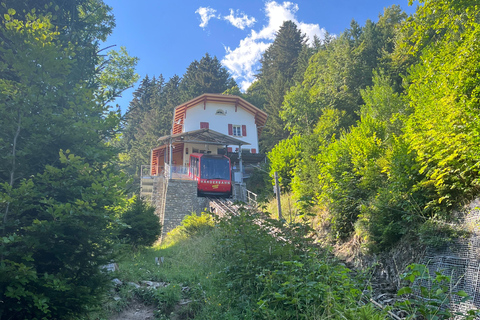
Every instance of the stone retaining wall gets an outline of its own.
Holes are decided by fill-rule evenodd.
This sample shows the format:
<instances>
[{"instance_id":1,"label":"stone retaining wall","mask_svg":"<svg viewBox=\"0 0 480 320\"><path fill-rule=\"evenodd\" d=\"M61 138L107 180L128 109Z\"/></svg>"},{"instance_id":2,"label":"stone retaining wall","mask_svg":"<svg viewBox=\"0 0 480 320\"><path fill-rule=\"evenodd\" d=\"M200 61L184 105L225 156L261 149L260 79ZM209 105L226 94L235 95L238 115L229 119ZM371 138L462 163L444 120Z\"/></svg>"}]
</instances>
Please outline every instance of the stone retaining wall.
<instances>
[{"instance_id":1,"label":"stone retaining wall","mask_svg":"<svg viewBox=\"0 0 480 320\"><path fill-rule=\"evenodd\" d=\"M163 240L170 231L181 224L181 222L185 216L195 212L199 215L208 205L206 198L201 197L197 197L197 182L189 180L159 179L157 183L162 185L157 186L157 190L160 192L157 202L156 200L157 213L162 224L162 232L161 239Z\"/></svg>"}]
</instances>

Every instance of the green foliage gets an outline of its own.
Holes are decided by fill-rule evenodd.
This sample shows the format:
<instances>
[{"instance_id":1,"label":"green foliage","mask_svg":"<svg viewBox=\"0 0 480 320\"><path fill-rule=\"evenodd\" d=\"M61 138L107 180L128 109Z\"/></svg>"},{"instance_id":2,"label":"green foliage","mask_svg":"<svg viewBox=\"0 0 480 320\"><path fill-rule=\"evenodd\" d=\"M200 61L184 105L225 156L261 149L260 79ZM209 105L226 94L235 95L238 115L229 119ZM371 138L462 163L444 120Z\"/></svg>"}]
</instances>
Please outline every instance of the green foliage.
<instances>
[{"instance_id":1,"label":"green foliage","mask_svg":"<svg viewBox=\"0 0 480 320\"><path fill-rule=\"evenodd\" d=\"M443 1L428 3L417 13L422 17L410 26L417 32L426 29L439 34L433 40L423 44L425 37L415 33L423 47L420 57L421 62L410 69L408 93L414 111L407 124L406 134L421 166L419 171L426 176L420 186L434 191L436 195L429 205L438 208L448 208L476 195L479 189L478 145L480 125L478 121L479 91L479 75L478 64L480 60L478 10L471 8L465 12L458 9L457 5L465 4L466 2L452 4ZM432 25L423 26L425 14L433 10L438 10L437 14L441 19ZM446 22L455 27L445 29Z\"/></svg>"},{"instance_id":2,"label":"green foliage","mask_svg":"<svg viewBox=\"0 0 480 320\"><path fill-rule=\"evenodd\" d=\"M78 157L60 153L60 167L47 166L43 173L23 182L15 189L4 182L0 195L0 207L3 219L0 253L1 258L0 271L0 292L3 301L0 307L1 318L66 318L83 313L91 306L98 304L107 284L108 277L101 267L110 262L113 257L113 245L112 238L115 234L116 226L114 205L122 205L121 194L118 187L122 185L123 176L108 168L91 167ZM9 213L8 220L5 215L7 207Z\"/></svg>"},{"instance_id":3,"label":"green foliage","mask_svg":"<svg viewBox=\"0 0 480 320\"><path fill-rule=\"evenodd\" d=\"M207 52L203 58L199 61L195 60L188 67L180 83L180 87L181 103L185 102L205 93L221 93L230 88L236 86L236 84L225 67L223 67L218 59L214 55L213 59Z\"/></svg>"},{"instance_id":4,"label":"green foliage","mask_svg":"<svg viewBox=\"0 0 480 320\"><path fill-rule=\"evenodd\" d=\"M297 135L287 139L281 141L276 145L272 151L268 153L268 157L270 161L270 175L273 179L274 172L278 172L279 182L283 188L288 190L292 179L294 174L294 170L297 165L300 158L301 152L300 146L302 137Z\"/></svg>"},{"instance_id":5,"label":"green foliage","mask_svg":"<svg viewBox=\"0 0 480 320\"><path fill-rule=\"evenodd\" d=\"M168 233L167 238L167 243L174 243L190 238L199 236L203 236L208 233L211 232L214 226L214 221L212 216L210 213L202 212L200 216L197 216L195 212L190 215L185 216L180 225Z\"/></svg>"},{"instance_id":6,"label":"green foliage","mask_svg":"<svg viewBox=\"0 0 480 320\"><path fill-rule=\"evenodd\" d=\"M134 247L143 246L151 246L158 238L160 236L162 227L160 223L159 218L155 213L155 208L149 205L145 200L138 196L136 196L130 206L121 216L120 221L127 225L126 228L121 231L119 236Z\"/></svg>"},{"instance_id":7,"label":"green foliage","mask_svg":"<svg viewBox=\"0 0 480 320\"><path fill-rule=\"evenodd\" d=\"M312 230L302 223L285 226L281 222L267 218L262 214L241 209L238 215L228 215L217 220L217 226L208 232L184 238L161 249L157 248L143 249L120 261L120 271L115 275L124 282L146 280L166 282L168 286L158 290L142 288L135 289L125 284L116 290L121 302L114 302L111 296L108 303L121 307L133 294L140 300L151 303L161 311L161 317L207 320L220 319L294 319L317 319L323 318L340 319L383 319L386 313L377 311L369 305L357 306L359 292L356 279L351 278L349 270L337 262L326 252L312 246L312 240L308 236ZM154 257L164 257L164 263L155 266ZM180 299L192 302L183 306L179 306ZM200 218L191 216L187 220ZM130 288L130 294L124 288Z\"/></svg>"},{"instance_id":8,"label":"green foliage","mask_svg":"<svg viewBox=\"0 0 480 320\"><path fill-rule=\"evenodd\" d=\"M0 129L0 149L4 150L0 157L0 181L17 181L43 171L44 166L58 161L58 150L67 149L91 162L110 160L113 155L113 150L105 145L105 140L113 138L119 125L119 113L111 110L103 103L108 100L103 91L99 90L98 75L95 66L98 56L96 50L87 50L78 43L65 39L64 30L55 26L52 14L40 15L19 13L18 11L7 20L3 20L0 30L2 41L0 52L2 59L0 66L0 108L1 112ZM126 88L118 85L115 90L116 94ZM125 76L122 83L129 82ZM102 23L102 21L92 21L91 23ZM117 74L122 71L118 67Z\"/></svg>"},{"instance_id":9,"label":"green foliage","mask_svg":"<svg viewBox=\"0 0 480 320\"><path fill-rule=\"evenodd\" d=\"M173 309L182 297L181 286L177 284L170 284L168 285L157 289L145 288L139 288L134 290L135 295L139 297L143 302L148 304L157 306L158 310L156 311L161 314L170 314L173 310Z\"/></svg>"},{"instance_id":10,"label":"green foliage","mask_svg":"<svg viewBox=\"0 0 480 320\"><path fill-rule=\"evenodd\" d=\"M115 59L100 62L99 43L105 40L114 24L110 9L101 1L84 0L64 2L48 1L6 1L0 4L1 25L0 30L0 146L0 191L1 232L0 263L1 272L0 293L2 297L0 318L72 318L99 304L108 280L101 267L111 261L114 248L112 240L117 230L116 209L123 204L124 176L115 170L111 163L116 151L107 143L116 135L119 126L119 111L112 111L106 104L134 81L133 68L135 60L128 57L125 52L116 57L126 59L119 65ZM115 75L105 79L102 75L101 70L115 70Z\"/></svg>"},{"instance_id":11,"label":"green foliage","mask_svg":"<svg viewBox=\"0 0 480 320\"><path fill-rule=\"evenodd\" d=\"M232 307L253 319L309 319L333 316L340 305L354 307L356 299L360 293L357 287L358 283L348 275L348 269L340 265L325 252L319 251L313 247L313 241L310 237L312 230L304 223L293 223L286 225L279 221L266 217L262 214L241 209L237 215L228 215L218 221L220 240L217 244L215 254L225 264L218 281L228 288L229 299L237 302ZM254 310L253 314L247 315L244 310Z\"/></svg>"},{"instance_id":12,"label":"green foliage","mask_svg":"<svg viewBox=\"0 0 480 320\"><path fill-rule=\"evenodd\" d=\"M294 83L294 77L298 69L299 56L305 59L304 55L309 53L303 53L305 45L305 37L300 31L294 22L290 21L285 21L280 28L271 46L266 50L261 59L261 67L260 72L257 76L258 80L258 86L265 100L263 108L269 117L264 129L260 142L261 146L264 151L269 151L277 143L281 140L287 137L284 120L280 117L280 113L285 94ZM248 90L250 92L255 90Z\"/></svg>"},{"instance_id":13,"label":"green foliage","mask_svg":"<svg viewBox=\"0 0 480 320\"><path fill-rule=\"evenodd\" d=\"M318 196L321 192L321 188L319 181L320 168L316 163L318 155L324 152L329 143L336 137L340 135L341 129L348 120L345 116L345 112L333 109L325 109L315 126L313 132L302 136L300 140L301 145L300 150L302 151L299 163L294 169L294 175L292 181L292 189L298 198L307 197L312 198Z\"/></svg>"},{"instance_id":14,"label":"green foliage","mask_svg":"<svg viewBox=\"0 0 480 320\"><path fill-rule=\"evenodd\" d=\"M422 243L430 247L441 247L450 243L460 238L464 238L468 236L469 232L461 228L459 225L449 224L444 221L437 218L433 217L421 225L418 230L419 238Z\"/></svg>"},{"instance_id":15,"label":"green foliage","mask_svg":"<svg viewBox=\"0 0 480 320\"><path fill-rule=\"evenodd\" d=\"M139 79L139 75L135 73L135 67L138 62L138 58L129 56L125 47L121 47L119 51L112 50L107 53L107 58L100 59L101 71L99 78L100 87L99 90L104 103L109 102L120 95L123 90L132 86Z\"/></svg>"},{"instance_id":16,"label":"green foliage","mask_svg":"<svg viewBox=\"0 0 480 320\"><path fill-rule=\"evenodd\" d=\"M344 111L350 118L351 122L345 124L345 128L353 124L358 118L359 107L363 104L361 90L372 84L372 73L375 68L382 67L389 67L390 55L394 50L393 41L396 35L396 27L407 17L398 6L393 6L384 10L377 23L368 20L365 26L361 27L353 20L349 28L338 37L327 42L313 55L305 72L302 83L294 86L286 96L282 107L281 116L289 130L296 133L310 133L323 109L332 108Z\"/></svg>"},{"instance_id":17,"label":"green foliage","mask_svg":"<svg viewBox=\"0 0 480 320\"><path fill-rule=\"evenodd\" d=\"M250 176L246 181L246 186L248 190L258 195L257 201L264 201L273 195L272 180L269 173L270 168L268 163L264 163L259 165L258 167L254 167L253 171Z\"/></svg>"},{"instance_id":18,"label":"green foliage","mask_svg":"<svg viewBox=\"0 0 480 320\"><path fill-rule=\"evenodd\" d=\"M407 286L402 288L398 291L398 295L406 295L407 299L395 305L408 312L409 316L406 319L416 319L418 314L429 320L451 319L453 318L457 319L472 320L478 316L479 311L475 309L469 310L466 312L454 312L450 310L451 304L455 302L463 303L472 299L464 290L457 291L451 277L436 271L434 276L431 274L429 269L426 265L418 264L413 264L408 266L407 272L403 274L402 279L410 282L411 286Z\"/></svg>"},{"instance_id":19,"label":"green foliage","mask_svg":"<svg viewBox=\"0 0 480 320\"><path fill-rule=\"evenodd\" d=\"M258 302L260 313L265 318L306 319L311 319L313 314L327 317L333 313L330 309L333 304L346 305L351 305L354 299L360 295L357 285L348 274L348 269L329 260L328 256L313 255L304 255L300 261L283 261L275 269L260 275L260 279L265 285L264 291Z\"/></svg>"},{"instance_id":20,"label":"green foliage","mask_svg":"<svg viewBox=\"0 0 480 320\"><path fill-rule=\"evenodd\" d=\"M343 134L340 139L331 143L325 152L318 156L318 165L321 169L319 178L323 189L321 197L329 202L329 208L333 218L332 223L337 238L346 238L353 230L353 226L359 216L361 205L375 194L376 190L381 184L384 179L379 161L385 152L385 128L384 124L370 117L365 117L356 127L352 127L349 133Z\"/></svg>"},{"instance_id":21,"label":"green foliage","mask_svg":"<svg viewBox=\"0 0 480 320\"><path fill-rule=\"evenodd\" d=\"M202 319L201 314L209 315L222 309L218 304L216 296L220 289L212 284L219 267L219 262L212 254L212 248L217 240L214 231L202 235L198 234L190 238L183 238L182 241L170 242L165 246L150 248L142 248L137 251L129 251L119 262L119 271L114 275L125 283L116 290L115 296L110 296L107 301L107 308L112 311L124 309L136 299L152 305L158 310L157 316L165 318L175 316L187 319L197 318ZM134 282L141 285L141 281L152 281L165 283L166 287L157 289L142 287L136 288L127 282ZM155 257L163 257L163 262L159 266L155 262ZM184 305L178 305L181 300L190 302ZM222 313L217 319L224 319ZM104 318L109 318L107 313Z\"/></svg>"}]
</instances>

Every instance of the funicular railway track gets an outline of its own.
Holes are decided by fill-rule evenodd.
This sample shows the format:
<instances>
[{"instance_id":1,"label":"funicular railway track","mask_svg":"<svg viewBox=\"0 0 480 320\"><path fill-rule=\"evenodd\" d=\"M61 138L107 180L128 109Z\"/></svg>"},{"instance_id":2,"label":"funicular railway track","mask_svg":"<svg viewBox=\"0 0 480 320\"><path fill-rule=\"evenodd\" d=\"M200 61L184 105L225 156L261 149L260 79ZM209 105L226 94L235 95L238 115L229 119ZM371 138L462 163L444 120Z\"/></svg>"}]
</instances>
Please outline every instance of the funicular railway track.
<instances>
[{"instance_id":1,"label":"funicular railway track","mask_svg":"<svg viewBox=\"0 0 480 320\"><path fill-rule=\"evenodd\" d=\"M234 204L232 200L224 198L210 196L212 197L207 197L208 200L210 205L210 210L214 213L222 217L227 213L232 214L236 214L237 209L238 211L238 206Z\"/></svg>"}]
</instances>

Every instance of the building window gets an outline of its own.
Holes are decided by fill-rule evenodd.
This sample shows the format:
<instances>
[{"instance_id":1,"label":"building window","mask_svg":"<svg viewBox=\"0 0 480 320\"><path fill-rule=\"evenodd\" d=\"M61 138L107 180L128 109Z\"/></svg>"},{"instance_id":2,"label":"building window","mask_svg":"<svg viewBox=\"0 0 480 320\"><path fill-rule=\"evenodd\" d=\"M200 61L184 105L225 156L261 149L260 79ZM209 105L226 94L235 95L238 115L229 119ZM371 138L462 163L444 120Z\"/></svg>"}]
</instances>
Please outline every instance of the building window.
<instances>
[{"instance_id":1,"label":"building window","mask_svg":"<svg viewBox=\"0 0 480 320\"><path fill-rule=\"evenodd\" d=\"M216 115L226 115L226 111L222 110L223 109L218 109L215 114Z\"/></svg>"},{"instance_id":2,"label":"building window","mask_svg":"<svg viewBox=\"0 0 480 320\"><path fill-rule=\"evenodd\" d=\"M241 126L239 125L233 125L232 128L233 132L233 136L242 136Z\"/></svg>"},{"instance_id":3,"label":"building window","mask_svg":"<svg viewBox=\"0 0 480 320\"><path fill-rule=\"evenodd\" d=\"M209 123L207 122L200 122L200 129L209 129Z\"/></svg>"}]
</instances>

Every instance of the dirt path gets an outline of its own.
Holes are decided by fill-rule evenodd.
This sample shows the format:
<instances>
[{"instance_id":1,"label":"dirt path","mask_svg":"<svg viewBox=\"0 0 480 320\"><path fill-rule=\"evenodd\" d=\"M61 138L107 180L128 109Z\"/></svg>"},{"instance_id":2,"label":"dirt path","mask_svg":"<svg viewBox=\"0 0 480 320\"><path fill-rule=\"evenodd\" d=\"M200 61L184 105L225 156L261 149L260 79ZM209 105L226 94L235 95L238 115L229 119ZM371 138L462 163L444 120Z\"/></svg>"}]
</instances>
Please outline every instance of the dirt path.
<instances>
[{"instance_id":1,"label":"dirt path","mask_svg":"<svg viewBox=\"0 0 480 320\"><path fill-rule=\"evenodd\" d=\"M135 303L131 304L127 309L117 314L110 318L110 320L151 320L155 319L154 314L154 307L145 305L136 301Z\"/></svg>"}]
</instances>

